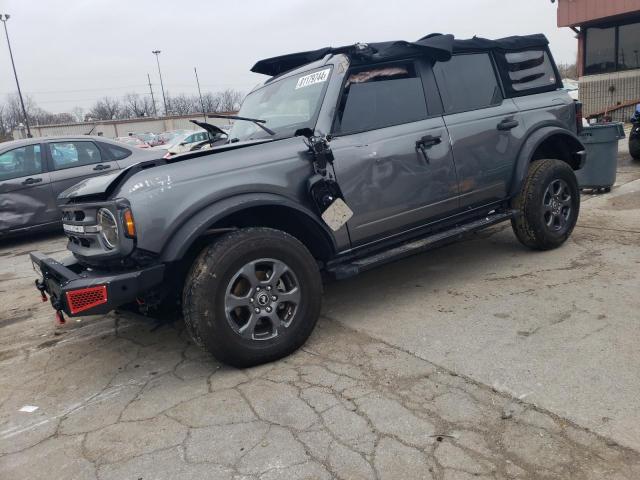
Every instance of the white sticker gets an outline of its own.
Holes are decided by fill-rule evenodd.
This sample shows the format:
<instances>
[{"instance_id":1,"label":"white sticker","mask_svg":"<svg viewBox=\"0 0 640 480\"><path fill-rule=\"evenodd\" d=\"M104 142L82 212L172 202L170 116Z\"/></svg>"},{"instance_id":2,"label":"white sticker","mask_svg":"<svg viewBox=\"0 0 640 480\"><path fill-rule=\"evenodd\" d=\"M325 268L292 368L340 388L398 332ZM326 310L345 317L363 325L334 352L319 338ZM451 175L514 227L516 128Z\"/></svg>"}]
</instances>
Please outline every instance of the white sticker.
<instances>
[{"instance_id":1,"label":"white sticker","mask_svg":"<svg viewBox=\"0 0 640 480\"><path fill-rule=\"evenodd\" d=\"M84 233L85 231L84 226L80 226L67 224L63 224L63 229L66 231L74 233Z\"/></svg>"},{"instance_id":2,"label":"white sticker","mask_svg":"<svg viewBox=\"0 0 640 480\"><path fill-rule=\"evenodd\" d=\"M337 231L348 222L349 219L353 216L353 212L341 198L339 198L334 201L322 215L322 217L325 222L333 231Z\"/></svg>"},{"instance_id":3,"label":"white sticker","mask_svg":"<svg viewBox=\"0 0 640 480\"><path fill-rule=\"evenodd\" d=\"M319 83L325 82L329 77L330 69L329 68L299 78L295 88L297 89L307 87Z\"/></svg>"}]
</instances>

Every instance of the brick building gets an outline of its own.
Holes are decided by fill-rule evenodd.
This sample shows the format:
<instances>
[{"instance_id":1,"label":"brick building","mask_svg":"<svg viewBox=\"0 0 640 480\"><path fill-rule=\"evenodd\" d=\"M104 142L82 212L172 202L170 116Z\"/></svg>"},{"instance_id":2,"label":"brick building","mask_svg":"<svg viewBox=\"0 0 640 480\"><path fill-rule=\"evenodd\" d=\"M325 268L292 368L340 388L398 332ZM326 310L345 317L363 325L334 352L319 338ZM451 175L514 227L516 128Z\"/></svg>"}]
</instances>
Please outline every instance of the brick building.
<instances>
[{"instance_id":1,"label":"brick building","mask_svg":"<svg viewBox=\"0 0 640 480\"><path fill-rule=\"evenodd\" d=\"M634 111L635 104L640 103L640 0L558 0L558 27L570 27L577 33L578 43L578 58L577 63L580 80L580 99L584 104L586 116L602 116L606 113L618 121L627 121Z\"/></svg>"}]
</instances>

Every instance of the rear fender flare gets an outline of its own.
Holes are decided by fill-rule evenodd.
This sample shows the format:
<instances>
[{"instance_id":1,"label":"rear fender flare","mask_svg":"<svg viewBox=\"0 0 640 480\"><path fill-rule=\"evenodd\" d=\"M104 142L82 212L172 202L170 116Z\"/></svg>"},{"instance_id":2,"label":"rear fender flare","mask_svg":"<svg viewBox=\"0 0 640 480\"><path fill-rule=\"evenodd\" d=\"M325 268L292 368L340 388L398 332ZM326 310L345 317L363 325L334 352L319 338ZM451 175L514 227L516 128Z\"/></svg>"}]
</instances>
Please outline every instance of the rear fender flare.
<instances>
[{"instance_id":1,"label":"rear fender flare","mask_svg":"<svg viewBox=\"0 0 640 480\"><path fill-rule=\"evenodd\" d=\"M521 188L528 171L528 168L538 148L549 138L556 135L566 137L566 141L570 143L571 148L575 153L586 150L584 146L577 135L572 132L562 128L553 126L547 126L534 131L527 139L524 143L520 151L515 168L510 194L511 197L517 195Z\"/></svg>"},{"instance_id":2,"label":"rear fender flare","mask_svg":"<svg viewBox=\"0 0 640 480\"><path fill-rule=\"evenodd\" d=\"M304 215L321 229L325 234L326 238L331 244L333 251L337 251L336 242L328 227L319 221L312 211L280 195L267 193L259 194L244 194L231 197L212 203L198 212L180 226L171 236L160 256L162 262L172 262L181 260L197 239L218 222L232 214L262 206L273 206L286 207L297 211Z\"/></svg>"}]
</instances>

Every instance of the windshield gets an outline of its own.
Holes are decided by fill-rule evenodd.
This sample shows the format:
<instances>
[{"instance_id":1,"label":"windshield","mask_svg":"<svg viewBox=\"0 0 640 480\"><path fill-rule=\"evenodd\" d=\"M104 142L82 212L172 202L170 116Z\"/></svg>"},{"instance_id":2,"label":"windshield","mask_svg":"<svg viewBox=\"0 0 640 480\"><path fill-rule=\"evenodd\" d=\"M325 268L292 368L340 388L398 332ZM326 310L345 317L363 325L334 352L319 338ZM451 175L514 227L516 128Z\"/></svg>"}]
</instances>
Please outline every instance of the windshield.
<instances>
[{"instance_id":1,"label":"windshield","mask_svg":"<svg viewBox=\"0 0 640 480\"><path fill-rule=\"evenodd\" d=\"M274 131L278 137L291 136L300 128L313 128L321 103L322 97L330 76L331 68L325 67L317 70L275 81L249 94L245 99L238 115L244 117L265 120L265 126ZM236 121L233 126L229 135L232 140L236 139L242 141L260 138L271 138L269 134L253 123L246 121Z\"/></svg>"}]
</instances>

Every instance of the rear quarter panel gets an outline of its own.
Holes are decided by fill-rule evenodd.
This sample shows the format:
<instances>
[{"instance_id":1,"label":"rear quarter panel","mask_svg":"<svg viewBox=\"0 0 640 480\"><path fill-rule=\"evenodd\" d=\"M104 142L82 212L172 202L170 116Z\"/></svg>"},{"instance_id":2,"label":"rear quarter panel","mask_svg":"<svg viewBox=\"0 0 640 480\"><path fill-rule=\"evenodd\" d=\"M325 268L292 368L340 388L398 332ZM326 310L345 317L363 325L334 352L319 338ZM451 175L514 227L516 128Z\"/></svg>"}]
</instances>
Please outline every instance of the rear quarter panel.
<instances>
[{"instance_id":1,"label":"rear quarter panel","mask_svg":"<svg viewBox=\"0 0 640 480\"><path fill-rule=\"evenodd\" d=\"M565 90L558 90L557 91L525 96L517 97L513 99L517 107L521 112L527 136L537 129L546 126L557 126L569 130L575 134L577 129L576 124L576 113L573 99L569 95Z\"/></svg>"}]
</instances>

